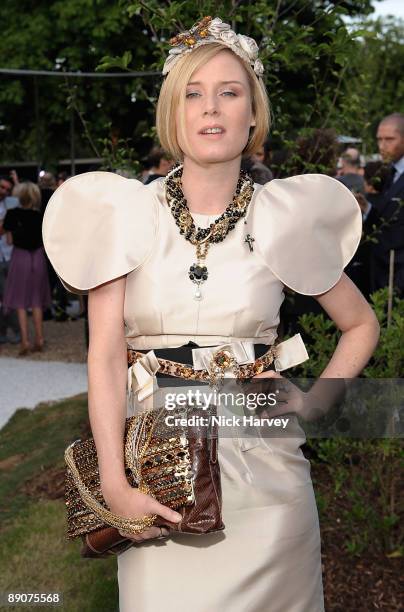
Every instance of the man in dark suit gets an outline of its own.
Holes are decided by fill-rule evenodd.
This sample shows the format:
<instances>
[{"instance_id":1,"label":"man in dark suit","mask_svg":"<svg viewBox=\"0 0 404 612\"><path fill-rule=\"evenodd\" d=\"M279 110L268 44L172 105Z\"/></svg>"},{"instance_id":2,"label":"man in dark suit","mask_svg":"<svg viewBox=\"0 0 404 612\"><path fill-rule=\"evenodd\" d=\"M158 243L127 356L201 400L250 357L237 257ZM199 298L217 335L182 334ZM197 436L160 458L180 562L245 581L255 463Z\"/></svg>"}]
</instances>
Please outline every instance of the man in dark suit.
<instances>
[{"instance_id":1,"label":"man in dark suit","mask_svg":"<svg viewBox=\"0 0 404 612\"><path fill-rule=\"evenodd\" d=\"M383 194L388 184L391 180L391 171L389 166L380 161L373 161L367 163L364 169L364 193L359 192L352 189L362 211L363 227L362 239L351 261L345 269L345 272L357 286L368 301L372 288L371 278L372 262L372 252L374 244L370 239L379 235L381 220L377 211L377 207L384 197Z\"/></svg>"},{"instance_id":2,"label":"man in dark suit","mask_svg":"<svg viewBox=\"0 0 404 612\"><path fill-rule=\"evenodd\" d=\"M404 113L395 113L386 117L380 122L377 132L377 141L382 160L390 164L391 176L381 198L372 204L375 209L372 214L377 214L381 221L380 232L377 237L378 243L372 246L372 292L389 284L389 273L390 250L394 250L394 286L399 297L404 299ZM371 213L369 209L366 214Z\"/></svg>"}]
</instances>

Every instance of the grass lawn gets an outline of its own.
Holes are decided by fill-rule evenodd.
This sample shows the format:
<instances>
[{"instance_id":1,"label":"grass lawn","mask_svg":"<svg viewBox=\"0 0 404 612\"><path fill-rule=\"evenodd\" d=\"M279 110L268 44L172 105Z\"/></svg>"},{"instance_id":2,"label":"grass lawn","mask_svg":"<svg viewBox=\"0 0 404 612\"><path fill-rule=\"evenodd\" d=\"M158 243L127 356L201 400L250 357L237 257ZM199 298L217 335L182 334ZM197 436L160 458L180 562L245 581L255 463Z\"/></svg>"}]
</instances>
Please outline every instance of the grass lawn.
<instances>
[{"instance_id":1,"label":"grass lawn","mask_svg":"<svg viewBox=\"0 0 404 612\"><path fill-rule=\"evenodd\" d=\"M19 410L0 432L0 568L0 592L10 591L29 592L60 592L63 598L63 606L58 608L71 612L115 612L118 608L118 593L115 558L98 560L80 558L81 541L68 542L65 537L65 508L63 499L48 499L51 490L50 496L60 497L63 484L61 477L64 466L63 452L68 443L87 434L87 398L85 394L53 405L42 404L34 410ZM50 607L21 605L7 608L11 610L46 609Z\"/></svg>"}]
</instances>

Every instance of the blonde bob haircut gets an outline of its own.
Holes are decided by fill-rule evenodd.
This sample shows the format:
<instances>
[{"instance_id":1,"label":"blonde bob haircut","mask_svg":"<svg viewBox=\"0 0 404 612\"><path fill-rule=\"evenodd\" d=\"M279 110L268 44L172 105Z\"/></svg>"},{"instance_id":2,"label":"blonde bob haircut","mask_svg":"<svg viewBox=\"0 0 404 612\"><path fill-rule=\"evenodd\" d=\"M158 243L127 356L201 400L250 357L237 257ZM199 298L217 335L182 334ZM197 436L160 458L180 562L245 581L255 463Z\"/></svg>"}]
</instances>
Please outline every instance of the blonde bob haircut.
<instances>
[{"instance_id":1,"label":"blonde bob haircut","mask_svg":"<svg viewBox=\"0 0 404 612\"><path fill-rule=\"evenodd\" d=\"M176 125L176 115L178 110L180 121L180 128L185 138L185 127L183 123L186 87L193 73L219 53L225 50L233 53L229 48L219 43L209 43L186 53L173 67L163 82L158 100L156 116L156 128L161 145L174 160L181 161L183 157L183 152L178 144ZM256 124L250 131L250 137L242 154L249 155L260 149L267 137L270 126L270 107L266 88L261 78L257 76L251 66L234 54L246 70L250 86L253 114Z\"/></svg>"},{"instance_id":2,"label":"blonde bob haircut","mask_svg":"<svg viewBox=\"0 0 404 612\"><path fill-rule=\"evenodd\" d=\"M40 210L41 206L41 192L37 184L27 181L19 184L15 194L18 198L22 207L25 208L31 208L35 210Z\"/></svg>"}]
</instances>

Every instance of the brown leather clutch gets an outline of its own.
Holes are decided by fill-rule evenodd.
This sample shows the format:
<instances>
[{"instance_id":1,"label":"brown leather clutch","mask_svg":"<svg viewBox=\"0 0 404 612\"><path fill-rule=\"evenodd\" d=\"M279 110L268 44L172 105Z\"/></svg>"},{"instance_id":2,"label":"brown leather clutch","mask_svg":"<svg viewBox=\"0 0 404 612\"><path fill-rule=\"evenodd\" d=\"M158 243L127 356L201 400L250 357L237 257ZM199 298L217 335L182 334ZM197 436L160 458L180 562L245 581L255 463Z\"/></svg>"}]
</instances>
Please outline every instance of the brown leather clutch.
<instances>
[{"instance_id":1,"label":"brown leather clutch","mask_svg":"<svg viewBox=\"0 0 404 612\"><path fill-rule=\"evenodd\" d=\"M218 457L218 436L217 425L207 427L200 425L177 426L169 431L163 423L163 412L153 411L126 419L124 441L125 471L128 482L133 487L141 487L161 503L174 509L184 516L179 523L166 522L162 517L156 517L154 525L167 526L176 531L192 534L201 534L223 530L220 472ZM83 541L82 557L101 558L120 553L134 545L133 541L120 535L118 528L122 528L122 518L111 514L102 495L99 474L95 441L91 438L84 441L76 441L65 450L66 476L67 538L72 539L81 537ZM209 418L215 414L211 406L209 413L193 407L185 409L176 409L173 415L180 418L193 416ZM190 422L199 423L200 419L196 418Z\"/></svg>"}]
</instances>

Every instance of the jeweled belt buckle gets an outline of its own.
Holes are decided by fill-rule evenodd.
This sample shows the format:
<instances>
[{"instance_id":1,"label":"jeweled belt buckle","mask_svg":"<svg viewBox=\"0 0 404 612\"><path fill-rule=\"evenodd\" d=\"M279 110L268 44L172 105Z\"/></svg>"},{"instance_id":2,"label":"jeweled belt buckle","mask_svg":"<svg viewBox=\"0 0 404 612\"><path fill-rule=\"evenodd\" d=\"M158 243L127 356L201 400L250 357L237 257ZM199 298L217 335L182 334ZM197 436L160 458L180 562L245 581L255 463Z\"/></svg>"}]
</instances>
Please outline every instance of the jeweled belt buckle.
<instances>
[{"instance_id":1,"label":"jeweled belt buckle","mask_svg":"<svg viewBox=\"0 0 404 612\"><path fill-rule=\"evenodd\" d=\"M219 388L221 384L224 377L225 371L232 368L237 377L238 367L239 367L235 358L231 350L219 349L213 355L211 359L209 371L210 377L210 382L212 386Z\"/></svg>"},{"instance_id":2,"label":"jeweled belt buckle","mask_svg":"<svg viewBox=\"0 0 404 612\"><path fill-rule=\"evenodd\" d=\"M230 351L226 350L219 350L214 353L212 360L220 370L224 370L228 368L234 364L235 360Z\"/></svg>"}]
</instances>

